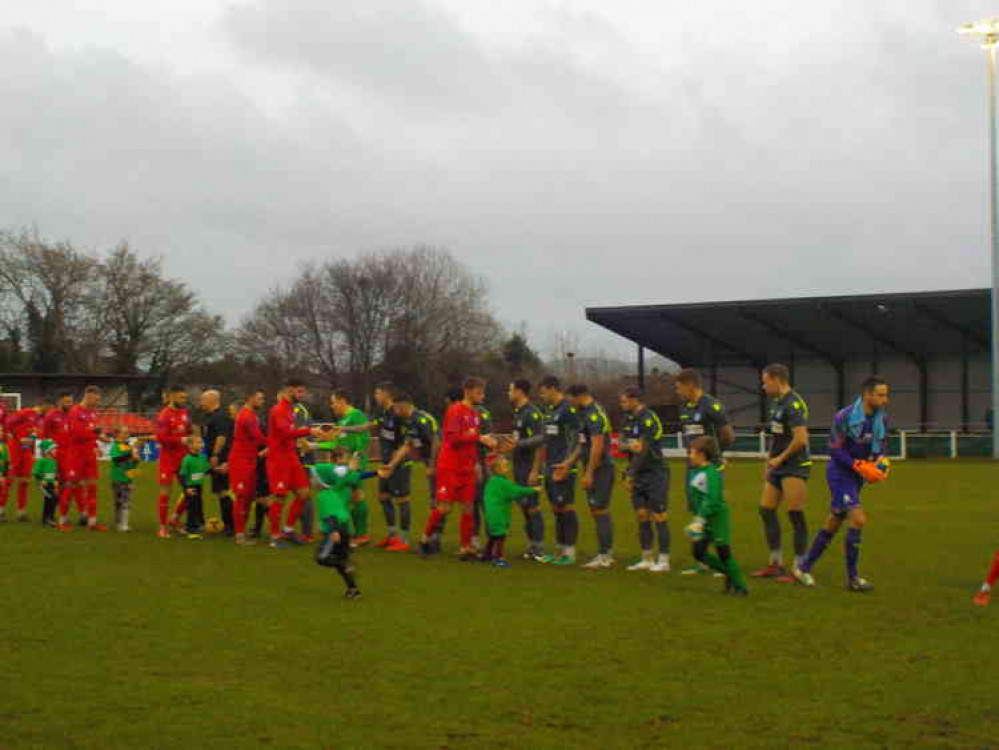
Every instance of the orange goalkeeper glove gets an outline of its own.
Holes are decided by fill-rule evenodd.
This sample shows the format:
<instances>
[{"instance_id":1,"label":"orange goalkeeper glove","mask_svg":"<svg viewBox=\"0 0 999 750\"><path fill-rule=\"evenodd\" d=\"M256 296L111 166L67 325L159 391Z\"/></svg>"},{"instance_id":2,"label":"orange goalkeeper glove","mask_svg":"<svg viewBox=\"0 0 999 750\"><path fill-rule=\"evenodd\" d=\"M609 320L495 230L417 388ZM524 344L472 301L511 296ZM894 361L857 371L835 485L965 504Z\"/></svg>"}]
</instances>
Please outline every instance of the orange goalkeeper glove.
<instances>
[{"instance_id":1,"label":"orange goalkeeper glove","mask_svg":"<svg viewBox=\"0 0 999 750\"><path fill-rule=\"evenodd\" d=\"M887 474L879 469L875 463L870 461L855 460L853 464L853 468L867 483L877 483L887 479Z\"/></svg>"}]
</instances>

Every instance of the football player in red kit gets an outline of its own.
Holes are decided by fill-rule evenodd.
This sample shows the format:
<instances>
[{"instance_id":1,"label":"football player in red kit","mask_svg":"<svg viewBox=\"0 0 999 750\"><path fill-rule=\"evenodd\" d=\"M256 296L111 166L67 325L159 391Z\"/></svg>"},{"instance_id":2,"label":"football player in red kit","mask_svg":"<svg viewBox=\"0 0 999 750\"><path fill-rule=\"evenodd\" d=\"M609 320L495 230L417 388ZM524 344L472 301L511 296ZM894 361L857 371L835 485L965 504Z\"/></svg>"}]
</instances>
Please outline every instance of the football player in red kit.
<instances>
[{"instance_id":1,"label":"football player in red kit","mask_svg":"<svg viewBox=\"0 0 999 750\"><path fill-rule=\"evenodd\" d=\"M44 416L51 407L50 403L44 401L35 407L23 408L8 416L4 432L6 436L10 461L9 476L12 488L16 488L18 521L28 521L26 509L34 459L35 440L39 437ZM5 514L8 497L5 492L0 499L0 518Z\"/></svg>"},{"instance_id":2,"label":"football player in red kit","mask_svg":"<svg viewBox=\"0 0 999 750\"><path fill-rule=\"evenodd\" d=\"M42 439L52 440L56 445L56 457L59 485L59 517L66 516L70 502L74 497L72 481L73 477L71 462L71 446L68 415L73 406L73 395L65 390L57 396L55 407L46 413L41 426ZM79 512L83 514L84 510L80 499L76 498Z\"/></svg>"},{"instance_id":3,"label":"football player in red kit","mask_svg":"<svg viewBox=\"0 0 999 750\"><path fill-rule=\"evenodd\" d=\"M100 438L96 410L100 403L101 391L98 386L86 386L81 402L70 409L67 415L69 439L68 483L79 507L83 508L88 520L88 529L92 531L107 531L107 527L98 523L97 516L97 482L98 476L97 443ZM64 495L60 500L60 522L59 529L65 531L69 528L67 514L69 497Z\"/></svg>"},{"instance_id":4,"label":"football player in red kit","mask_svg":"<svg viewBox=\"0 0 999 750\"><path fill-rule=\"evenodd\" d=\"M263 406L265 397L263 391L257 390L248 395L235 420L233 444L228 457L230 489L235 497L234 513L235 541L241 545L253 545L254 541L246 538L246 521L249 510L256 497L257 483L257 460L260 453L265 447L266 441L261 428L259 412Z\"/></svg>"},{"instance_id":5,"label":"football player in red kit","mask_svg":"<svg viewBox=\"0 0 999 750\"><path fill-rule=\"evenodd\" d=\"M192 431L192 424L187 407L188 395L184 386L172 385L165 394L166 403L157 416L155 423L155 435L160 447L158 474L158 510L160 526L158 533L159 538L170 538L168 523L170 493L175 481L179 483L177 475L182 461L187 453L187 443ZM169 520L170 525L176 525L178 512L183 509L179 507Z\"/></svg>"},{"instance_id":6,"label":"football player in red kit","mask_svg":"<svg viewBox=\"0 0 999 750\"><path fill-rule=\"evenodd\" d=\"M463 399L449 406L444 417L442 429L442 443L437 462L437 505L431 512L421 544L421 552L429 555L432 551L430 542L455 503L461 503L460 539L462 559L477 559L471 545L474 526L474 504L476 493L476 469L480 456L480 444L492 450L498 446L494 436L481 434L482 418L477 406L485 401L485 380L471 376L463 383Z\"/></svg>"},{"instance_id":7,"label":"football player in red kit","mask_svg":"<svg viewBox=\"0 0 999 750\"><path fill-rule=\"evenodd\" d=\"M291 379L286 382L269 414L266 441L266 470L272 497L269 513L271 536L270 547L283 548L282 539L297 544L302 544L295 533L294 528L305 502L310 496L310 479L302 464L298 449L298 439L305 437L320 437L320 428L296 427L295 405L306 397L307 391L302 381ZM294 494L283 530L281 528L281 515L284 500L288 494Z\"/></svg>"}]
</instances>

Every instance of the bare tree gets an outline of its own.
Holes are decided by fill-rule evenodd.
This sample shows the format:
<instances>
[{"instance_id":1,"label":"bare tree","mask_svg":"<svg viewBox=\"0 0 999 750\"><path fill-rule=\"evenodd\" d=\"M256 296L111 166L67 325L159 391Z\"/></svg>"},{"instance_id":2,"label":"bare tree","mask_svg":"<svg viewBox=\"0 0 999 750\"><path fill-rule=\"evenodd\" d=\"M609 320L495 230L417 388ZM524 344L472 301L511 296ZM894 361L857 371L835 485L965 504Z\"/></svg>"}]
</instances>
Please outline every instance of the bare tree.
<instances>
[{"instance_id":1,"label":"bare tree","mask_svg":"<svg viewBox=\"0 0 999 750\"><path fill-rule=\"evenodd\" d=\"M196 294L181 281L164 277L161 259L157 257L141 258L123 241L114 248L98 269L97 290L98 307L95 313L101 317L111 356L111 365L115 372L129 374L144 372L165 377L193 361L221 356L224 325L220 317L207 314L201 307Z\"/></svg>"},{"instance_id":2,"label":"bare tree","mask_svg":"<svg viewBox=\"0 0 999 750\"><path fill-rule=\"evenodd\" d=\"M369 391L372 376L389 375L419 394L435 392L454 375L454 367L465 367L470 359L496 347L501 332L487 307L487 291L484 282L445 251L429 247L367 254L303 267L289 287L274 288L243 322L237 336L239 355L260 367L283 362L287 368L309 374L327 384L347 384L359 395Z\"/></svg>"},{"instance_id":3,"label":"bare tree","mask_svg":"<svg viewBox=\"0 0 999 750\"><path fill-rule=\"evenodd\" d=\"M50 243L31 233L24 231L18 233L0 232L0 282L7 305L4 317L8 328L20 328L29 347L31 368L39 372L56 372L68 369L81 369L85 371L96 366L102 353L99 336L100 322L93 314L93 284L98 268L98 261L94 256L77 250L67 242Z\"/></svg>"}]
</instances>

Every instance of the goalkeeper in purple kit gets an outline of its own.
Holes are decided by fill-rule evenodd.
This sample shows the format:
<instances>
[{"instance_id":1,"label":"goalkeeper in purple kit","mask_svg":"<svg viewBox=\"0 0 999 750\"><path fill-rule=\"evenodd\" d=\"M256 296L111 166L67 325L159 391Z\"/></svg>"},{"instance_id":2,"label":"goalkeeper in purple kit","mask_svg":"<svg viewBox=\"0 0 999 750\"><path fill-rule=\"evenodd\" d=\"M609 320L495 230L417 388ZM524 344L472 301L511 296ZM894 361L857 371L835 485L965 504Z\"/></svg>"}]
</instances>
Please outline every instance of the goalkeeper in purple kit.
<instances>
[{"instance_id":1,"label":"goalkeeper in purple kit","mask_svg":"<svg viewBox=\"0 0 999 750\"><path fill-rule=\"evenodd\" d=\"M865 483L877 483L887 478L887 418L885 408L889 400L889 386L882 378L871 377L864 381L861 394L854 403L840 410L834 417L830 440L830 460L827 470L827 481L831 494L830 514L816 536L804 561L793 569L793 575L802 584L810 587L816 584L810 572L842 525L846 522L845 552L848 590L856 592L868 592L874 587L859 575L858 570L862 532L868 518L859 498Z\"/></svg>"}]
</instances>

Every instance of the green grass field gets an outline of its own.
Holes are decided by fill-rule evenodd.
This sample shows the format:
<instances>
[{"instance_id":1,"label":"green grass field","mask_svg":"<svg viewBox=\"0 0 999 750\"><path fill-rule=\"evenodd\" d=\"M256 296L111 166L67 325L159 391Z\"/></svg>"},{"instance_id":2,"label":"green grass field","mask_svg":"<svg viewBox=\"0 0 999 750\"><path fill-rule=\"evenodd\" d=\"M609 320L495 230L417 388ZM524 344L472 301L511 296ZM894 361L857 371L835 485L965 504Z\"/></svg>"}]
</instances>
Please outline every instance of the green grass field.
<instances>
[{"instance_id":1,"label":"green grass field","mask_svg":"<svg viewBox=\"0 0 999 750\"><path fill-rule=\"evenodd\" d=\"M0 528L4 644L0 653L0 748L476 748L999 748L999 725L993 717L998 671L994 645L999 611L969 605L992 551L999 545L998 467L987 463L897 463L891 482L870 491L862 570L878 589L865 597L844 591L841 544L832 548L815 572L822 588L812 590L766 582L753 584L750 599L723 597L716 579L610 571L595 573L515 561L508 572L443 556L432 561L366 549L357 555L364 600L345 602L337 574L312 563L312 550L240 549L218 537L199 542L154 539L155 494L148 471L136 495L133 534L60 533L11 522ZM756 506L760 483L758 462L730 466L727 497L735 509L736 555L747 569L766 561ZM636 528L624 495L615 497L619 564L637 554ZM823 480L814 478L808 519L814 530L828 505ZM673 520L675 570L690 559L679 512ZM580 545L583 559L593 551L592 523L584 517ZM523 546L518 523L509 552L518 559ZM426 498L415 501L417 524L426 518ZM673 508L682 509L681 486L673 481ZM102 487L102 514L111 504Z\"/></svg>"}]
</instances>

